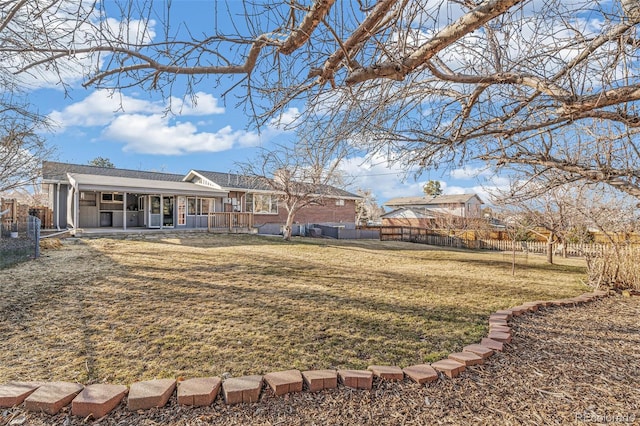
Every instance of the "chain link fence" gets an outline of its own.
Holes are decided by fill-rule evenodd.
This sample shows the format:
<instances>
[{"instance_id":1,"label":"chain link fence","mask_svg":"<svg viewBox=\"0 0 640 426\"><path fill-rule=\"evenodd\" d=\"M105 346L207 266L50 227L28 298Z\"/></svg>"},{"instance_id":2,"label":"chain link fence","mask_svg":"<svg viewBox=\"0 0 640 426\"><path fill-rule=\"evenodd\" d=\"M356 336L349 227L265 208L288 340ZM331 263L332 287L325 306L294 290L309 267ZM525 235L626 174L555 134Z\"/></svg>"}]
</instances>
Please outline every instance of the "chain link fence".
<instances>
[{"instance_id":1,"label":"chain link fence","mask_svg":"<svg viewBox=\"0 0 640 426\"><path fill-rule=\"evenodd\" d=\"M34 216L28 216L27 220L13 223L4 223L0 225L0 269L8 267L16 263L40 257L40 235L41 223L40 219Z\"/></svg>"}]
</instances>

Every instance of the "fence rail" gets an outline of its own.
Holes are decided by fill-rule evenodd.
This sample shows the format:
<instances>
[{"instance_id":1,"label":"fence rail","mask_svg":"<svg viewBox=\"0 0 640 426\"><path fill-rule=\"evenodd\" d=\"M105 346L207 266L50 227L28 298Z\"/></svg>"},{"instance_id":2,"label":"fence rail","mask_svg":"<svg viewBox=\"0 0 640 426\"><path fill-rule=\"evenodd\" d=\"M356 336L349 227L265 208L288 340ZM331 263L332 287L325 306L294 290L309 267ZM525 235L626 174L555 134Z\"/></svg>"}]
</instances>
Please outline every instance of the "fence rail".
<instances>
[{"instance_id":1,"label":"fence rail","mask_svg":"<svg viewBox=\"0 0 640 426\"><path fill-rule=\"evenodd\" d=\"M208 230L217 229L227 229L231 230L236 229L247 229L253 227L253 214L244 212L219 212L215 213L209 213L208 218Z\"/></svg>"},{"instance_id":2,"label":"fence rail","mask_svg":"<svg viewBox=\"0 0 640 426\"><path fill-rule=\"evenodd\" d=\"M380 227L380 239L383 241L404 241L445 247L507 251L513 251L527 253L547 254L548 246L546 242L526 242L507 240L481 239L468 239L452 236L447 236L436 234L429 230L424 228L404 227ZM606 249L610 245L599 243L586 243L582 244L553 244L554 253L559 254L565 253L569 256L581 256L587 253L601 252Z\"/></svg>"}]
</instances>

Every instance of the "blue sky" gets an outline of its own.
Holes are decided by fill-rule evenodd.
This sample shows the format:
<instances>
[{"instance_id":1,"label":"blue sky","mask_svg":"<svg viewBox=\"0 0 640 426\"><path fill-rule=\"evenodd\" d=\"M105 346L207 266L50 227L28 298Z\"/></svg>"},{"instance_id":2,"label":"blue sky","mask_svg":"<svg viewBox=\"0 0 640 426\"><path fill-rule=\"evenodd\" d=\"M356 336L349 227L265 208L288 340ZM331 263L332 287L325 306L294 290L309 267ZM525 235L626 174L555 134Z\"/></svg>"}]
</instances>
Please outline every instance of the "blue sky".
<instances>
[{"instance_id":1,"label":"blue sky","mask_svg":"<svg viewBox=\"0 0 640 426\"><path fill-rule=\"evenodd\" d=\"M256 147L294 140L294 134L283 131L273 124L258 130L247 128L250 122L242 107L236 107L236 100L232 97L224 104L220 97L229 86L216 87L214 78L204 78L197 88L197 105L178 97L163 100L158 93L149 93L136 89L116 93L81 87L81 75L69 75L70 89L65 93L59 85L47 83L45 78L33 84L37 87L29 92L29 99L42 113L49 116L56 127L44 135L48 141L56 150L54 160L82 164L96 157L107 157L119 168L185 173L192 169L200 169L225 172L238 170L237 163L249 161L256 155ZM352 157L343 164L343 169L352 182L348 189L354 191L359 188L372 190L380 204L391 197L420 195L424 184L430 179L441 180L446 193L478 193L486 200L484 184L492 186L505 184L504 180L497 179L488 172L469 167L454 170L443 175L438 171L428 171L417 177L398 166L389 165L385 158L377 157L367 162L363 157ZM213 1L179 1L172 4L176 17L173 22L188 21L191 29L207 28L211 31ZM296 114L296 107L292 107L284 115L291 114ZM166 113L169 103L173 113ZM182 96L178 89L173 91L178 96Z\"/></svg>"}]
</instances>

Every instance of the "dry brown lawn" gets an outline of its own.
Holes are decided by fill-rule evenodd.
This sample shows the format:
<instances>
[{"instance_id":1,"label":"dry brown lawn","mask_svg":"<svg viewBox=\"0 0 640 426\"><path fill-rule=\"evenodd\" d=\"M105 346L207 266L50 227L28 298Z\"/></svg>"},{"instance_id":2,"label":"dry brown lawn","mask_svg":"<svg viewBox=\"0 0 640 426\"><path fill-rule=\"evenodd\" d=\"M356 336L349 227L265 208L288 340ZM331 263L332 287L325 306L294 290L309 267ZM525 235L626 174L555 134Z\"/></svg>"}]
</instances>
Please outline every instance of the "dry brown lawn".
<instances>
[{"instance_id":1,"label":"dry brown lawn","mask_svg":"<svg viewBox=\"0 0 640 426\"><path fill-rule=\"evenodd\" d=\"M256 236L193 235L139 240L103 239L68 240L61 249L45 250L43 258L0 271L0 380L67 380L85 383L106 382L127 384L137 380L163 377L258 374L289 368L363 368L371 364L405 365L433 361L485 336L488 313L528 301L572 296L584 292L584 269L581 261L558 259L564 265L546 265L542 257L519 258L515 276L511 275L510 257L500 253L442 250L406 243L297 239L291 242Z\"/></svg>"}]
</instances>

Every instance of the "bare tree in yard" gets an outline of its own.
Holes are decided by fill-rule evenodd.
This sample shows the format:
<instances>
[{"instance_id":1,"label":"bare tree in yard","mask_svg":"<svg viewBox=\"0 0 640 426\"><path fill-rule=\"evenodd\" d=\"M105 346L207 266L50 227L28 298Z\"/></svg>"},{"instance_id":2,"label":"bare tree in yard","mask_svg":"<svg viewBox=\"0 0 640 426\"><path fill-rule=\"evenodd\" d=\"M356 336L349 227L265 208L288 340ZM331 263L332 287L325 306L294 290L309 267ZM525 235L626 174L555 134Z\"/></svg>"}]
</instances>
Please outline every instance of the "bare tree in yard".
<instances>
[{"instance_id":1,"label":"bare tree in yard","mask_svg":"<svg viewBox=\"0 0 640 426\"><path fill-rule=\"evenodd\" d=\"M323 205L327 197L340 195L334 186L344 184L339 168L339 164L345 153L334 146L315 146L311 143L302 142L292 146L280 146L274 149L262 149L255 160L240 165L243 174L249 178L252 187L256 189L256 194L265 189L276 193L279 205L285 208L287 215L283 236L285 240L291 240L292 228L296 214L302 209L311 205Z\"/></svg>"},{"instance_id":2,"label":"bare tree in yard","mask_svg":"<svg viewBox=\"0 0 640 426\"><path fill-rule=\"evenodd\" d=\"M18 117L5 113L0 120L0 193L34 185L40 175L41 165L42 160L47 159L52 151L46 146L45 141L37 134L39 121L34 122L32 118L22 116Z\"/></svg>"},{"instance_id":3,"label":"bare tree in yard","mask_svg":"<svg viewBox=\"0 0 640 426\"><path fill-rule=\"evenodd\" d=\"M356 224L365 225L370 221L375 222L379 221L382 214L384 214L384 210L377 202L375 196L370 189L365 190L359 189L355 192L362 198L356 201Z\"/></svg>"},{"instance_id":4,"label":"bare tree in yard","mask_svg":"<svg viewBox=\"0 0 640 426\"><path fill-rule=\"evenodd\" d=\"M577 204L585 202L585 194L580 188L563 186L564 187L553 187L538 180L533 182L529 181L524 184L520 182L513 182L511 194L503 194L497 201L497 205L508 206L518 212L526 221L535 226L529 231L546 239L547 245L547 262L553 264L554 244L565 246L566 242L566 237L570 230L585 223L581 218L576 209ZM543 233L538 229L546 231Z\"/></svg>"},{"instance_id":5,"label":"bare tree in yard","mask_svg":"<svg viewBox=\"0 0 640 426\"><path fill-rule=\"evenodd\" d=\"M639 151L637 132L639 126L640 76L636 71L640 43L636 34L640 16L640 1L484 0L480 1L366 0L356 2L317 0L305 3L276 0L257 2L212 2L210 32L189 31L189 23L172 22L171 2L136 1L106 2L57 0L43 1L13 0L0 4L0 57L23 73L38 75L45 68L58 71L61 82L74 66L85 65L85 85L116 88L137 86L171 93L175 81L185 82L191 94L205 76L230 77L223 91L242 86L247 90L239 95L258 124L266 122L292 106L305 106L298 123L332 123L325 133L327 143L359 136L369 152L382 152L408 166L445 167L476 158L499 167L511 165L541 173L556 169L563 181L602 182L640 198ZM225 34L218 24L224 20L234 23Z\"/></svg>"}]
</instances>

